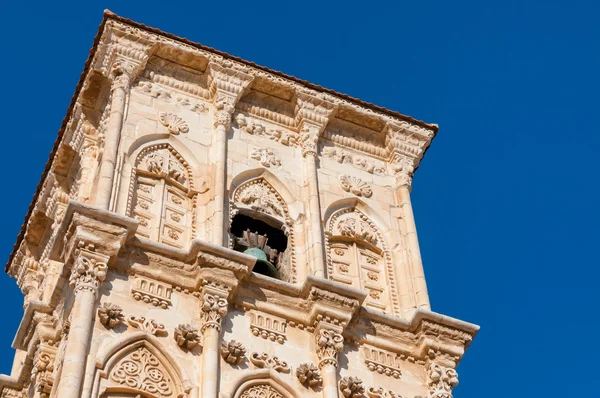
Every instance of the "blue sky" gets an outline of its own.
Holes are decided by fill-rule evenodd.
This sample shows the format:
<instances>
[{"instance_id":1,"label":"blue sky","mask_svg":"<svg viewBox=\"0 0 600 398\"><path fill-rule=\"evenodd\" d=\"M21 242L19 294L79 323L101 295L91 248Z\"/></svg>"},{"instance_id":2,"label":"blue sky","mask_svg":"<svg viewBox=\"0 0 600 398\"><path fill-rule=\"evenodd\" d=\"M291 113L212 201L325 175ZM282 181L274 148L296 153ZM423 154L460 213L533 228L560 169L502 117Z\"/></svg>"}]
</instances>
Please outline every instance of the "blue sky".
<instances>
[{"instance_id":1,"label":"blue sky","mask_svg":"<svg viewBox=\"0 0 600 398\"><path fill-rule=\"evenodd\" d=\"M414 179L413 201L433 310L479 324L483 327L458 368L461 382L455 391L456 398L532 397L543 394L547 397L587 396L595 390L598 344L583 344L597 334L597 281L600 275L597 251L600 217L597 154L600 138L597 122L600 61L600 5L592 1L424 1L356 2L350 0L335 2L150 2L10 2L3 5L3 22L0 26L3 86L3 149L0 164L11 184L3 196L4 226L0 231L0 258L7 259L67 108L105 8L132 19L423 120L440 124L440 131ZM13 353L9 347L21 317L22 297L13 280L4 275L0 276L4 328L0 328L0 373L10 373Z\"/></svg>"}]
</instances>

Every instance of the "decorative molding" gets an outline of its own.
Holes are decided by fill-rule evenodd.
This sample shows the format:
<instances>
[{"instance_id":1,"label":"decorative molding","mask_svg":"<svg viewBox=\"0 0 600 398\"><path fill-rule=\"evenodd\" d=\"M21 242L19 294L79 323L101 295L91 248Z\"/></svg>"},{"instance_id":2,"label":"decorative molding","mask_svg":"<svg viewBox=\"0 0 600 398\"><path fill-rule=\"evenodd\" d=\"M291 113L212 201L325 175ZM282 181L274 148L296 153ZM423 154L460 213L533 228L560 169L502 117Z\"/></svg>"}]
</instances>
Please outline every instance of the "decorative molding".
<instances>
[{"instance_id":1,"label":"decorative molding","mask_svg":"<svg viewBox=\"0 0 600 398\"><path fill-rule=\"evenodd\" d=\"M180 117L172 113L161 112L159 115L159 120L163 126L165 126L171 134L176 135L180 133L186 133L189 131L189 127L187 123Z\"/></svg>"},{"instance_id":2,"label":"decorative molding","mask_svg":"<svg viewBox=\"0 0 600 398\"><path fill-rule=\"evenodd\" d=\"M282 165L279 157L273 150L257 148L251 152L250 157L260 162L264 167L278 166Z\"/></svg>"},{"instance_id":3,"label":"decorative molding","mask_svg":"<svg viewBox=\"0 0 600 398\"><path fill-rule=\"evenodd\" d=\"M385 165L376 164L370 159L363 155L354 154L348 151L334 147L324 147L322 151L323 155L336 161L341 164L350 164L371 174L386 176L387 174Z\"/></svg>"},{"instance_id":4,"label":"decorative molding","mask_svg":"<svg viewBox=\"0 0 600 398\"><path fill-rule=\"evenodd\" d=\"M441 336L453 341L455 341L465 345L469 344L473 339L472 335L463 331L436 323L430 321L424 320L421 324L421 330L423 334L428 335L437 336L435 337Z\"/></svg>"},{"instance_id":5,"label":"decorative molding","mask_svg":"<svg viewBox=\"0 0 600 398\"><path fill-rule=\"evenodd\" d=\"M120 324L124 321L123 309L119 306L115 304L109 302L105 302L99 307L97 312L100 323L108 329L112 329Z\"/></svg>"},{"instance_id":6,"label":"decorative molding","mask_svg":"<svg viewBox=\"0 0 600 398\"><path fill-rule=\"evenodd\" d=\"M140 276L135 276L135 278L131 280L132 287L131 288L131 293L134 299L138 301L142 301L164 309L167 309L172 303L171 299L173 288L171 285Z\"/></svg>"},{"instance_id":7,"label":"decorative molding","mask_svg":"<svg viewBox=\"0 0 600 398\"><path fill-rule=\"evenodd\" d=\"M322 384L322 378L321 373L318 367L311 363L302 363L296 370L296 376L301 383L306 386L313 387L318 386Z\"/></svg>"},{"instance_id":8,"label":"decorative molding","mask_svg":"<svg viewBox=\"0 0 600 398\"><path fill-rule=\"evenodd\" d=\"M179 347L188 349L192 349L200 343L200 336L197 329L192 326L188 324L180 324L175 328L174 333L174 338L176 342Z\"/></svg>"},{"instance_id":9,"label":"decorative molding","mask_svg":"<svg viewBox=\"0 0 600 398\"><path fill-rule=\"evenodd\" d=\"M250 329L253 335L259 337L272 341L276 341L281 344L283 344L286 338L286 329L287 323L285 319L268 314L256 311L249 311L250 323Z\"/></svg>"},{"instance_id":10,"label":"decorative molding","mask_svg":"<svg viewBox=\"0 0 600 398\"><path fill-rule=\"evenodd\" d=\"M165 329L164 325L157 322L155 320L147 319L144 317L139 317L131 316L126 320L132 327L148 334L158 336L163 336L168 334Z\"/></svg>"},{"instance_id":11,"label":"decorative molding","mask_svg":"<svg viewBox=\"0 0 600 398\"><path fill-rule=\"evenodd\" d=\"M399 364L400 359L398 355L389 351L385 350L365 344L363 347L363 351L364 359L368 369L372 371L399 379L402 373Z\"/></svg>"},{"instance_id":12,"label":"decorative molding","mask_svg":"<svg viewBox=\"0 0 600 398\"><path fill-rule=\"evenodd\" d=\"M371 186L367 183L363 181L359 178L346 175L339 175L339 185L344 191L349 192L359 197L364 196L362 197L370 198L373 194Z\"/></svg>"},{"instance_id":13,"label":"decorative molding","mask_svg":"<svg viewBox=\"0 0 600 398\"><path fill-rule=\"evenodd\" d=\"M114 368L110 375L110 379L117 383L134 389L152 394L154 396L163 396L168 397L173 394L172 380L170 378L167 371L154 354L144 347L140 347L123 358L119 362Z\"/></svg>"},{"instance_id":14,"label":"decorative molding","mask_svg":"<svg viewBox=\"0 0 600 398\"><path fill-rule=\"evenodd\" d=\"M240 364L243 360L246 353L246 350L241 343L234 340L227 342L223 342L221 346L221 355L224 360L231 365L235 365Z\"/></svg>"},{"instance_id":15,"label":"decorative molding","mask_svg":"<svg viewBox=\"0 0 600 398\"><path fill-rule=\"evenodd\" d=\"M241 113L239 113L235 116L235 120L237 127L251 135L261 136L280 143L285 146L295 147L298 146L298 134L287 130L288 129L268 129L262 124L252 120L247 120L245 116Z\"/></svg>"},{"instance_id":16,"label":"decorative molding","mask_svg":"<svg viewBox=\"0 0 600 398\"><path fill-rule=\"evenodd\" d=\"M362 380L360 378L351 376L346 376L341 379L339 383L339 387L341 392L344 397L349 398L360 398L364 396L365 390Z\"/></svg>"},{"instance_id":17,"label":"decorative molding","mask_svg":"<svg viewBox=\"0 0 600 398\"><path fill-rule=\"evenodd\" d=\"M289 373L290 369L289 365L284 361L281 360L277 357L272 357L265 353L261 353L255 352L250 355L250 360L256 367L261 368L269 368L281 373Z\"/></svg>"}]
</instances>

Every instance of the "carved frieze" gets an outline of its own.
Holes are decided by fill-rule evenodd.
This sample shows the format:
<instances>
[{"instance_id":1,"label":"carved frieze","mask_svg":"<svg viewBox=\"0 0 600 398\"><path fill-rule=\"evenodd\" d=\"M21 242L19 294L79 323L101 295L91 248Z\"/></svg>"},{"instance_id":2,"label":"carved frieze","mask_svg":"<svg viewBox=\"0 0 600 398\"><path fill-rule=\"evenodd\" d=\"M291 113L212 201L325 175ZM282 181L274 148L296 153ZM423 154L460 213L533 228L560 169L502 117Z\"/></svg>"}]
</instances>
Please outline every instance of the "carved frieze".
<instances>
[{"instance_id":1,"label":"carved frieze","mask_svg":"<svg viewBox=\"0 0 600 398\"><path fill-rule=\"evenodd\" d=\"M247 119L243 114L239 113L235 118L236 125L241 129L249 134L257 136L261 136L280 143L283 145L293 147L298 145L298 135L285 129L268 129L263 124Z\"/></svg>"},{"instance_id":2,"label":"carved frieze","mask_svg":"<svg viewBox=\"0 0 600 398\"><path fill-rule=\"evenodd\" d=\"M366 156L353 153L349 151L334 147L325 147L322 152L324 156L333 159L339 163L352 165L359 169L366 171L369 173L383 176L387 174L385 166L381 163L376 163L375 160L367 158Z\"/></svg>"},{"instance_id":3,"label":"carved frieze","mask_svg":"<svg viewBox=\"0 0 600 398\"><path fill-rule=\"evenodd\" d=\"M286 338L286 329L287 323L285 319L268 314L253 310L248 313L250 320L250 329L253 335L259 337L273 341L277 341L278 343L283 344Z\"/></svg>"},{"instance_id":4,"label":"carved frieze","mask_svg":"<svg viewBox=\"0 0 600 398\"><path fill-rule=\"evenodd\" d=\"M164 309L166 309L172 304L171 299L173 287L167 283L161 282L140 276L137 276L131 280L131 293L134 299L138 301L142 301Z\"/></svg>"},{"instance_id":5,"label":"carved frieze","mask_svg":"<svg viewBox=\"0 0 600 398\"><path fill-rule=\"evenodd\" d=\"M400 367L400 359L397 354L375 347L365 344L363 347L363 354L365 362L369 370L390 376L394 378L399 379L402 373Z\"/></svg>"},{"instance_id":6,"label":"carved frieze","mask_svg":"<svg viewBox=\"0 0 600 398\"><path fill-rule=\"evenodd\" d=\"M277 357L272 357L266 353L261 353L255 352L250 355L250 360L256 367L261 368L269 368L281 373L290 373L290 368L287 362L281 360Z\"/></svg>"}]
</instances>

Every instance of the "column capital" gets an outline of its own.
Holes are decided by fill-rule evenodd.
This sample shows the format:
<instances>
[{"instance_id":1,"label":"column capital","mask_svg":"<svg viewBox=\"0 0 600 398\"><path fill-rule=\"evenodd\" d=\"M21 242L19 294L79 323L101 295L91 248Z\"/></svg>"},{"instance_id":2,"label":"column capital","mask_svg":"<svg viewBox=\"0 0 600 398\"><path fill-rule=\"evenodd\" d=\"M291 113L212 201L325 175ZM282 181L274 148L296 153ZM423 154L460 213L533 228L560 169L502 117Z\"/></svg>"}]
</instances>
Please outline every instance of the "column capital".
<instances>
[{"instance_id":1,"label":"column capital","mask_svg":"<svg viewBox=\"0 0 600 398\"><path fill-rule=\"evenodd\" d=\"M320 127L311 123L304 123L300 133L300 140L302 151L302 157L312 156L316 159L318 155L317 153L318 147L318 142L320 131Z\"/></svg>"},{"instance_id":2,"label":"column capital","mask_svg":"<svg viewBox=\"0 0 600 398\"><path fill-rule=\"evenodd\" d=\"M454 368L442 365L434 361L430 361L427 365L426 371L427 375L427 384L429 391L429 398L453 398L452 392L453 388L458 385L459 381L457 372Z\"/></svg>"},{"instance_id":3,"label":"column capital","mask_svg":"<svg viewBox=\"0 0 600 398\"><path fill-rule=\"evenodd\" d=\"M84 241L80 241L79 248L76 252L69 281L70 286L74 289L74 293L77 294L82 291L90 291L97 295L102 282L106 279L108 268L108 262L111 256L96 253L93 244L88 244Z\"/></svg>"},{"instance_id":4,"label":"column capital","mask_svg":"<svg viewBox=\"0 0 600 398\"><path fill-rule=\"evenodd\" d=\"M332 365L336 367L338 366L337 356L343 350L344 344L344 339L341 333L342 329L324 322L319 322L314 332L317 349L317 353L319 360L318 368L322 368L325 365Z\"/></svg>"},{"instance_id":5,"label":"column capital","mask_svg":"<svg viewBox=\"0 0 600 398\"><path fill-rule=\"evenodd\" d=\"M221 321L228 311L228 307L227 294L222 294L209 288L203 288L203 293L200 299L202 327L201 328L201 333L204 333L208 329L215 329L220 333L221 327Z\"/></svg>"},{"instance_id":6,"label":"column capital","mask_svg":"<svg viewBox=\"0 0 600 398\"><path fill-rule=\"evenodd\" d=\"M411 191L412 183L412 179L414 174L415 168L415 159L406 157L400 154L392 166L392 168L396 177L396 187L406 187Z\"/></svg>"}]
</instances>

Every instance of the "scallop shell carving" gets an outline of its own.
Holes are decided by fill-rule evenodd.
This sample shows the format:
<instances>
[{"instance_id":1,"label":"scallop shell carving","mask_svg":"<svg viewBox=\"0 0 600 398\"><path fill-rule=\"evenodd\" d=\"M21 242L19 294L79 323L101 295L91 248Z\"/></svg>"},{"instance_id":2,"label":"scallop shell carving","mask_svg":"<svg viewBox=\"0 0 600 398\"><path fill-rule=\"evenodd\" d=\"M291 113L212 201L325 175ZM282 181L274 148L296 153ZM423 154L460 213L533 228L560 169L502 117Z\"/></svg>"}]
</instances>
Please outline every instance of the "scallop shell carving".
<instances>
[{"instance_id":1,"label":"scallop shell carving","mask_svg":"<svg viewBox=\"0 0 600 398\"><path fill-rule=\"evenodd\" d=\"M352 193L358 196L363 196L367 198L371 197L373 193L370 185L359 178L345 175L340 175L339 180L340 186L344 191Z\"/></svg>"},{"instance_id":2,"label":"scallop shell carving","mask_svg":"<svg viewBox=\"0 0 600 398\"><path fill-rule=\"evenodd\" d=\"M163 126L167 127L170 133L175 135L181 133L187 133L189 130L188 124L180 117L174 114L170 113L160 113L159 118L160 121Z\"/></svg>"}]
</instances>

